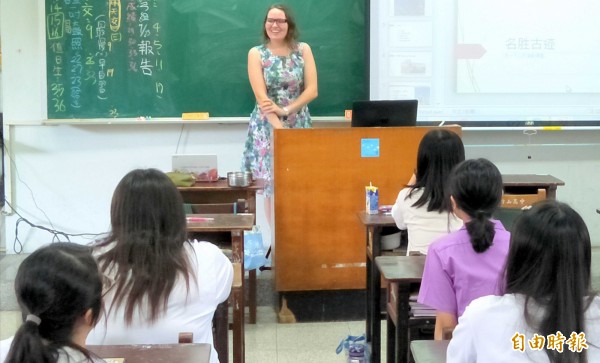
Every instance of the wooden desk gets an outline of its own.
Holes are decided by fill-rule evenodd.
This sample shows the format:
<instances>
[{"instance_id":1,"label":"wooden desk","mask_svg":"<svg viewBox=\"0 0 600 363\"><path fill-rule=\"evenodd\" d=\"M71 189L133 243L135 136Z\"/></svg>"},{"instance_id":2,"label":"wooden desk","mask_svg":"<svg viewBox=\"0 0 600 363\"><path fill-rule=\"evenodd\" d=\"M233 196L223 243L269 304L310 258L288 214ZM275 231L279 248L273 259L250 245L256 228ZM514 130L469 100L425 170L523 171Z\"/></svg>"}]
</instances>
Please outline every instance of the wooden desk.
<instances>
[{"instance_id":1,"label":"wooden desk","mask_svg":"<svg viewBox=\"0 0 600 363\"><path fill-rule=\"evenodd\" d=\"M408 362L408 348L409 306L410 284L415 283L420 283L425 261L425 256L380 256L375 258L375 262L383 277L391 284L397 284L397 294L395 299L396 305L387 304L388 343L387 350L387 362ZM600 289L600 246L592 246L591 275L592 290ZM444 362L445 360L419 360L415 355L415 349L412 341L411 348L415 362ZM372 354L373 362L380 362L379 356L375 357L381 351L373 349ZM380 330L373 331L373 341L379 341ZM375 305L374 298L367 303L377 310L379 305ZM425 359L428 355L422 353L421 359ZM393 289L388 287L388 296ZM429 346L429 343L419 343ZM393 320L397 321L395 325Z\"/></svg>"},{"instance_id":2,"label":"wooden desk","mask_svg":"<svg viewBox=\"0 0 600 363\"><path fill-rule=\"evenodd\" d=\"M87 348L92 352L102 358L125 358L125 363L163 363L167 362L190 363L208 363L211 351L211 345L204 343L195 343L193 344L136 345L106 345L100 346L88 345Z\"/></svg>"},{"instance_id":3,"label":"wooden desk","mask_svg":"<svg viewBox=\"0 0 600 363\"><path fill-rule=\"evenodd\" d=\"M375 258L375 264L388 284L387 294L388 296L386 308L387 312L387 362L409 362L409 330L410 308L409 302L410 294L410 285L421 282L425 261L425 256L379 256ZM396 291L396 296L393 296L392 291ZM373 331L374 335L381 333Z\"/></svg>"},{"instance_id":4,"label":"wooden desk","mask_svg":"<svg viewBox=\"0 0 600 363\"><path fill-rule=\"evenodd\" d=\"M188 187L177 187L183 199L184 203L195 204L206 204L233 203L241 200L245 200L245 209L238 212L243 213L248 213L256 215L256 193L264 188L264 180L258 178L249 187L230 187L226 180L219 180L215 182L197 182L194 186ZM249 324L256 324L256 270L250 270L248 279L249 317ZM255 217L253 223L257 223Z\"/></svg>"},{"instance_id":5,"label":"wooden desk","mask_svg":"<svg viewBox=\"0 0 600 363\"><path fill-rule=\"evenodd\" d=\"M525 174L503 174L502 176L505 193L516 194L526 194L535 193L539 189L546 189L546 194L548 199L556 199L556 194L557 186L561 186L565 185L564 181L558 179L551 175Z\"/></svg>"},{"instance_id":6,"label":"wooden desk","mask_svg":"<svg viewBox=\"0 0 600 363\"><path fill-rule=\"evenodd\" d=\"M256 193L264 188L264 180L258 178L249 187L232 187L228 186L227 180L219 180L215 182L199 182L190 187L178 187L183 199L184 203L200 204L215 203L226 203L235 202L240 199L246 200L246 208L245 213L249 213L256 214Z\"/></svg>"},{"instance_id":7,"label":"wooden desk","mask_svg":"<svg viewBox=\"0 0 600 363\"><path fill-rule=\"evenodd\" d=\"M367 307L366 330L366 340L371 346L371 363L380 363L381 345L381 340L380 336L381 322L381 276L379 270L374 264L375 257L380 256L381 252L381 231L383 227L396 225L391 215L380 214L372 215L363 211L358 213L359 219L366 228L366 273Z\"/></svg>"},{"instance_id":8,"label":"wooden desk","mask_svg":"<svg viewBox=\"0 0 600 363\"><path fill-rule=\"evenodd\" d=\"M197 222L189 222L187 226L188 231L193 232L230 232L232 240L232 262L239 265L243 273L244 269L244 240L243 231L252 229L256 217L252 214L192 214L193 217L213 218L213 221ZM233 361L236 363L242 363L245 361L244 322L244 281L242 277L240 288L232 287L233 323ZM228 362L228 357L227 350L219 346L218 353L221 361ZM225 338L225 344L227 338L217 337L220 342Z\"/></svg>"},{"instance_id":9,"label":"wooden desk","mask_svg":"<svg viewBox=\"0 0 600 363\"><path fill-rule=\"evenodd\" d=\"M446 353L450 340L417 340L411 342L410 347L415 363L446 363Z\"/></svg>"}]
</instances>

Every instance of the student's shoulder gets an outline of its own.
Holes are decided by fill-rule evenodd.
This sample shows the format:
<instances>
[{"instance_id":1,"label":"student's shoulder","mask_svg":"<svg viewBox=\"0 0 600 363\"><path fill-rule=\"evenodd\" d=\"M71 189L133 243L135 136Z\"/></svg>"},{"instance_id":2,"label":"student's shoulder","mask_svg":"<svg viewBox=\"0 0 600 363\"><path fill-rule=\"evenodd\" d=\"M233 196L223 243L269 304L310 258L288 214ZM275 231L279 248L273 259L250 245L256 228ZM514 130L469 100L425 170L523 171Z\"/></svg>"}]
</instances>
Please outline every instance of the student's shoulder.
<instances>
[{"instance_id":1,"label":"student's shoulder","mask_svg":"<svg viewBox=\"0 0 600 363\"><path fill-rule=\"evenodd\" d=\"M211 242L203 241L192 240L187 242L187 243L195 253L199 253L205 255L209 254L210 255L222 255L223 253L221 249L217 246Z\"/></svg>"},{"instance_id":2,"label":"student's shoulder","mask_svg":"<svg viewBox=\"0 0 600 363\"><path fill-rule=\"evenodd\" d=\"M506 312L518 307L521 305L517 297L512 294L505 294L507 295L499 296L493 295L483 296L472 300L466 308L463 315L477 319L482 318L490 312L499 312L504 311Z\"/></svg>"},{"instance_id":3,"label":"student's shoulder","mask_svg":"<svg viewBox=\"0 0 600 363\"><path fill-rule=\"evenodd\" d=\"M409 194L411 192L412 188L406 187L402 189L401 189L399 193L399 196L406 198ZM418 189L414 194L413 195L416 193L418 193Z\"/></svg>"},{"instance_id":4,"label":"student's shoulder","mask_svg":"<svg viewBox=\"0 0 600 363\"><path fill-rule=\"evenodd\" d=\"M588 312L590 313L596 318L600 319L600 296L594 296L591 301L588 308Z\"/></svg>"},{"instance_id":5,"label":"student's shoulder","mask_svg":"<svg viewBox=\"0 0 600 363\"><path fill-rule=\"evenodd\" d=\"M11 346L14 337L10 337L8 338L0 341L0 363L4 362L7 356Z\"/></svg>"},{"instance_id":6,"label":"student's shoulder","mask_svg":"<svg viewBox=\"0 0 600 363\"><path fill-rule=\"evenodd\" d=\"M465 244L471 245L463 225L459 230L455 231L449 233L439 237L431 243L430 247L430 251L434 251L438 253L444 253L455 248L460 245Z\"/></svg>"},{"instance_id":7,"label":"student's shoulder","mask_svg":"<svg viewBox=\"0 0 600 363\"><path fill-rule=\"evenodd\" d=\"M409 207L416 201L420 198L422 194L422 190L419 188L420 189L415 189L408 187L404 187L406 188L401 189L398 195L397 200L405 204Z\"/></svg>"}]
</instances>

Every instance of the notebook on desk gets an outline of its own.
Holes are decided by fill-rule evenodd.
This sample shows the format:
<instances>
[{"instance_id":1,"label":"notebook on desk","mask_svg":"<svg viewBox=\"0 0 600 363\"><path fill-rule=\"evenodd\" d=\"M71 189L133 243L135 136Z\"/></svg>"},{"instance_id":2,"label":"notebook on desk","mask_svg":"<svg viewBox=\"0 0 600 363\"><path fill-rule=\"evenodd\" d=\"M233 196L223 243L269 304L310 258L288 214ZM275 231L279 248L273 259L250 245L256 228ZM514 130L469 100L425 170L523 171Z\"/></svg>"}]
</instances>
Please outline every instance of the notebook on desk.
<instances>
[{"instance_id":1,"label":"notebook on desk","mask_svg":"<svg viewBox=\"0 0 600 363\"><path fill-rule=\"evenodd\" d=\"M217 181L219 177L217 165L217 155L211 154L174 154L172 157L172 169L174 172L189 173L193 174L197 181Z\"/></svg>"}]
</instances>

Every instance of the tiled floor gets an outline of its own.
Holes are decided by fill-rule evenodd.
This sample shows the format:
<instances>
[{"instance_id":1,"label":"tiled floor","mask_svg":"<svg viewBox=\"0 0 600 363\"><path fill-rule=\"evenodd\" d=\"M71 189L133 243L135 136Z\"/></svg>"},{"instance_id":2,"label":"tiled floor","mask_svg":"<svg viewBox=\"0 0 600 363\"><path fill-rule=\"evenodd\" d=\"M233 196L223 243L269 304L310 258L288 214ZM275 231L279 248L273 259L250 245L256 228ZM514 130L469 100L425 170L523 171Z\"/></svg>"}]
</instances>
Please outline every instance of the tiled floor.
<instances>
[{"instance_id":1,"label":"tiled floor","mask_svg":"<svg viewBox=\"0 0 600 363\"><path fill-rule=\"evenodd\" d=\"M349 335L359 335L365 332L365 321L319 323L278 324L276 314L273 308L261 306L258 310L257 325L245 324L245 346L247 363L326 363L345 362L344 356L336 354L335 350L341 339ZM11 336L20 325L21 317L19 312L11 311L0 311L0 340ZM385 321L382 321L382 347L385 347ZM232 340L230 331L230 345ZM230 363L232 358L230 353Z\"/></svg>"}]
</instances>

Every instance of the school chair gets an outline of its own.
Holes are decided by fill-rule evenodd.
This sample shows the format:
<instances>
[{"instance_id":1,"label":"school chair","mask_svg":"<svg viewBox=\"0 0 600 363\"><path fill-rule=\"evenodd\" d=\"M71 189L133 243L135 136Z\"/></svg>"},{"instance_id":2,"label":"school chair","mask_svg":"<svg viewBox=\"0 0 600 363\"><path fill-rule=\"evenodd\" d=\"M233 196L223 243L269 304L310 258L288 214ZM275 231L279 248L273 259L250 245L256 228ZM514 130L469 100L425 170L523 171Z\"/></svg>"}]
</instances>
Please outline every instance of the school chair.
<instances>
[{"instance_id":1,"label":"school chair","mask_svg":"<svg viewBox=\"0 0 600 363\"><path fill-rule=\"evenodd\" d=\"M515 220L521 215L522 211L531 207L535 203L542 200L545 200L547 196L546 189L538 189L536 193L528 194L503 194L500 208L498 208L494 214L494 218L501 221L506 230L511 231Z\"/></svg>"},{"instance_id":2,"label":"school chair","mask_svg":"<svg viewBox=\"0 0 600 363\"><path fill-rule=\"evenodd\" d=\"M231 203L194 204L184 204L184 209L187 214L236 214L240 211L245 211L245 200L241 199ZM256 324L257 299L257 279L256 270L250 270L248 273L248 293L249 321L250 324ZM220 233L216 232L212 233L200 233L196 232L191 235L196 239L209 241L220 246L230 241L230 237L228 233Z\"/></svg>"}]
</instances>

